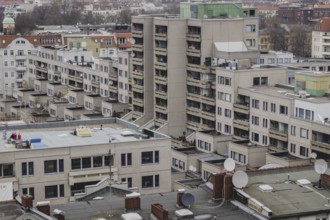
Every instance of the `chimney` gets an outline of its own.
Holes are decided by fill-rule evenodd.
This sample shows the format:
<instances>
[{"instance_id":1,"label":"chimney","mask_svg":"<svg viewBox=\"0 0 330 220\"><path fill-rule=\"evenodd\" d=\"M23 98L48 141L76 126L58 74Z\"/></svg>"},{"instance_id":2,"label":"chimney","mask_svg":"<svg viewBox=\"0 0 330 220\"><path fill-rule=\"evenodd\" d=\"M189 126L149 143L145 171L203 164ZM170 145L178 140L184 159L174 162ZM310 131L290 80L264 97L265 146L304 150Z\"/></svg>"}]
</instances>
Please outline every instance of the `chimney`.
<instances>
[{"instance_id":1,"label":"chimney","mask_svg":"<svg viewBox=\"0 0 330 220\"><path fill-rule=\"evenodd\" d=\"M22 205L24 209L29 209L33 207L33 197L30 195L23 195L22 198Z\"/></svg>"},{"instance_id":2,"label":"chimney","mask_svg":"<svg viewBox=\"0 0 330 220\"><path fill-rule=\"evenodd\" d=\"M177 205L178 207L182 207L183 206L182 199L183 194L184 196L185 189L178 189L177 198Z\"/></svg>"},{"instance_id":3,"label":"chimney","mask_svg":"<svg viewBox=\"0 0 330 220\"><path fill-rule=\"evenodd\" d=\"M225 173L218 173L213 176L213 198L214 200L218 200L222 198L223 198L223 194L224 182Z\"/></svg>"},{"instance_id":4,"label":"chimney","mask_svg":"<svg viewBox=\"0 0 330 220\"><path fill-rule=\"evenodd\" d=\"M152 204L151 207L151 211L152 215L153 215L159 220L166 220L170 219L168 217L168 211L164 209L162 205L160 204Z\"/></svg>"},{"instance_id":5,"label":"chimney","mask_svg":"<svg viewBox=\"0 0 330 220\"><path fill-rule=\"evenodd\" d=\"M65 220L65 215L63 214L66 214L62 211L58 209L54 209L54 215L53 216L58 220Z\"/></svg>"},{"instance_id":6,"label":"chimney","mask_svg":"<svg viewBox=\"0 0 330 220\"><path fill-rule=\"evenodd\" d=\"M126 193L125 204L125 209L126 211L133 210L141 209L140 206L141 201L140 200L140 195L142 194L134 192L133 193L127 194Z\"/></svg>"},{"instance_id":7,"label":"chimney","mask_svg":"<svg viewBox=\"0 0 330 220\"><path fill-rule=\"evenodd\" d=\"M50 202L48 201L40 201L42 202L37 202L37 210L49 216L50 216Z\"/></svg>"},{"instance_id":8,"label":"chimney","mask_svg":"<svg viewBox=\"0 0 330 220\"><path fill-rule=\"evenodd\" d=\"M224 178L224 199L226 200L230 200L232 196L233 189L232 178L232 174L226 174Z\"/></svg>"},{"instance_id":9,"label":"chimney","mask_svg":"<svg viewBox=\"0 0 330 220\"><path fill-rule=\"evenodd\" d=\"M326 174L321 174L321 181L322 185L329 186L330 186L330 175Z\"/></svg>"}]
</instances>

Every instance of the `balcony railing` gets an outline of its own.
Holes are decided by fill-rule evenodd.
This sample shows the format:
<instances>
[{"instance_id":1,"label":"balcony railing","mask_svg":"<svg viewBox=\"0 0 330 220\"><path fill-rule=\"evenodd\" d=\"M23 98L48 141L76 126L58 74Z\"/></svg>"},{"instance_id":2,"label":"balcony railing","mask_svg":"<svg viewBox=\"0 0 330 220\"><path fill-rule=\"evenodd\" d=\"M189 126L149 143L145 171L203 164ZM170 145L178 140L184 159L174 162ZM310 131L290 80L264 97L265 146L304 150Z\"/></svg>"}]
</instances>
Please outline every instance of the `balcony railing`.
<instances>
[{"instance_id":1,"label":"balcony railing","mask_svg":"<svg viewBox=\"0 0 330 220\"><path fill-rule=\"evenodd\" d=\"M269 137L272 138L280 140L286 142L288 141L288 132L286 131L281 131L276 128L272 127L269 130Z\"/></svg>"},{"instance_id":2,"label":"balcony railing","mask_svg":"<svg viewBox=\"0 0 330 220\"><path fill-rule=\"evenodd\" d=\"M311 143L311 149L317 151L322 152L328 154L330 154L330 144L322 142L316 141L317 140L312 140Z\"/></svg>"}]
</instances>

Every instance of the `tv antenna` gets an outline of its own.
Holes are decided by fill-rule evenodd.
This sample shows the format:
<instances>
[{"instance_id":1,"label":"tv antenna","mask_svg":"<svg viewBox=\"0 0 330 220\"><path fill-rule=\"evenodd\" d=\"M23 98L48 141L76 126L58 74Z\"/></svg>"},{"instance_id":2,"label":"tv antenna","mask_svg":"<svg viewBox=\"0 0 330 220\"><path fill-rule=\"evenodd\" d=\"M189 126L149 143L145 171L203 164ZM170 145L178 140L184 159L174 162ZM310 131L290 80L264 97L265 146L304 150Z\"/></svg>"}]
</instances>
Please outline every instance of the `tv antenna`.
<instances>
[{"instance_id":1,"label":"tv antenna","mask_svg":"<svg viewBox=\"0 0 330 220\"><path fill-rule=\"evenodd\" d=\"M195 199L193 195L189 193L185 193L182 197L182 203L184 206L189 208L194 204L195 200Z\"/></svg>"},{"instance_id":2,"label":"tv antenna","mask_svg":"<svg viewBox=\"0 0 330 220\"><path fill-rule=\"evenodd\" d=\"M245 187L248 183L248 174L247 176L246 172L242 171L239 171L235 172L232 179L233 185L237 188L241 189Z\"/></svg>"},{"instance_id":3,"label":"tv antenna","mask_svg":"<svg viewBox=\"0 0 330 220\"><path fill-rule=\"evenodd\" d=\"M229 171L233 171L234 170L236 165L235 161L231 158L227 158L224 163L224 166L225 170Z\"/></svg>"},{"instance_id":4,"label":"tv antenna","mask_svg":"<svg viewBox=\"0 0 330 220\"><path fill-rule=\"evenodd\" d=\"M321 174L323 174L327 171L328 167L328 166L327 162L323 159L319 159L315 161L314 168L316 172L316 173L320 174L320 176L318 184L318 188L322 188L321 181Z\"/></svg>"}]
</instances>

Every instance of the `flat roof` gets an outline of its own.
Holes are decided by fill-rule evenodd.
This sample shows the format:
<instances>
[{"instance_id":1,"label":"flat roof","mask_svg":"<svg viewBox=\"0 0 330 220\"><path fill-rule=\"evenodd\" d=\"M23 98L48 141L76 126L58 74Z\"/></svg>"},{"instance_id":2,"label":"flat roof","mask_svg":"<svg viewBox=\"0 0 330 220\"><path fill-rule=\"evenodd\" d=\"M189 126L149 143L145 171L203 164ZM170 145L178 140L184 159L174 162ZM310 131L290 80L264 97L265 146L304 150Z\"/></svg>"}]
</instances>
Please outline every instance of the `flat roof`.
<instances>
[{"instance_id":1,"label":"flat roof","mask_svg":"<svg viewBox=\"0 0 330 220\"><path fill-rule=\"evenodd\" d=\"M316 187L320 176L314 170L314 166L306 166L302 167L288 168L270 170L253 172L249 172L247 173L249 177L248 184L243 190L247 194L257 200L272 211L272 218L279 218L283 219L292 216L308 215L307 213L330 212L330 207L326 207L327 202L326 198L330 198L330 192L329 188L325 188L319 189ZM264 192L259 189L259 185L263 185L265 184L270 186L273 188L272 192ZM297 181L302 179L306 179L312 183L304 186L297 184ZM330 174L330 169L325 173ZM288 182L288 174L290 176Z\"/></svg>"},{"instance_id":2,"label":"flat roof","mask_svg":"<svg viewBox=\"0 0 330 220\"><path fill-rule=\"evenodd\" d=\"M70 121L68 122L54 122L46 124L33 124L13 126L7 125L0 126L0 130L4 130L5 127L7 131L7 137L5 141L2 137L0 140L0 152L6 152L28 150L68 147L85 146L91 146L95 145L108 144L110 139L112 143L128 142L135 141L144 141L139 139L160 138L171 138L165 135L145 129L139 130L137 125L115 118L103 119L101 120ZM19 149L15 148L14 144L8 144L7 141L13 132L18 130L20 132L22 141L29 140L32 138L40 138L41 140L42 146L36 147L31 146L30 148ZM85 126L91 129L91 137L85 137L77 136L73 134L74 129L80 126ZM127 135L122 135L123 132L130 134ZM103 125L101 131L100 127L101 123Z\"/></svg>"},{"instance_id":3,"label":"flat roof","mask_svg":"<svg viewBox=\"0 0 330 220\"><path fill-rule=\"evenodd\" d=\"M330 102L329 98L324 96L320 97L314 97L299 98L299 95L293 91L289 89L286 89L282 87L270 86L256 86L252 87L242 88L240 86L239 90L244 91L244 90L269 96L274 97L281 98L285 99L298 100L319 104L326 103L330 103Z\"/></svg>"},{"instance_id":4,"label":"flat roof","mask_svg":"<svg viewBox=\"0 0 330 220\"><path fill-rule=\"evenodd\" d=\"M82 220L99 219L103 218L106 219L115 219L121 219L121 214L124 214L125 197L112 196L107 192L99 196L105 198L102 200L93 200L86 202L74 202L63 205L55 205L51 207L51 215L54 209L58 209L65 212L65 219L78 219ZM209 214L217 217L217 219L228 220L247 220L247 215L232 205L224 205L219 208L219 204L213 204L208 201L212 199L212 195L204 189L198 188L192 190L188 190L185 192L193 195L195 199L195 203L191 206L190 210L196 215ZM161 193L145 195L141 195L141 210L135 211L144 219L149 219L151 211L151 204L162 204L164 209L168 210L169 215L169 219L173 219L175 211L183 208L176 208L177 192L170 192L168 193Z\"/></svg>"}]
</instances>

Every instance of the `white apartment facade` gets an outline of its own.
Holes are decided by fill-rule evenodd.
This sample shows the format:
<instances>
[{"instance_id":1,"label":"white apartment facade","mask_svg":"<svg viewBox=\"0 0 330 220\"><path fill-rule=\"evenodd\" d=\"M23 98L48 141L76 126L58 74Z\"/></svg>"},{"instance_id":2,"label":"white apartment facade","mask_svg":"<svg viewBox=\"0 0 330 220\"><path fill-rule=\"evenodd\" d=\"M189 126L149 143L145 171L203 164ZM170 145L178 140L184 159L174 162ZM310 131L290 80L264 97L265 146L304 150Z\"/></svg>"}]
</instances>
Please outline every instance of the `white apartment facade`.
<instances>
[{"instance_id":1,"label":"white apartment facade","mask_svg":"<svg viewBox=\"0 0 330 220\"><path fill-rule=\"evenodd\" d=\"M15 143L9 144L1 143L2 149L0 156L0 183L12 183L13 189L12 193L17 195L30 194L34 195L34 202L48 201L52 204L62 204L74 200L74 193L84 192L85 186L94 184L110 176L113 182L127 182L129 187L136 187L141 194L171 192L171 166L169 161L171 149L169 137L155 132L143 130L141 134L135 125L113 119L108 120L83 122L92 128L97 127L98 129L91 133L91 137L82 137L71 134L74 128L69 127L68 122L58 126L56 130L42 129L35 128L33 132L22 127L8 128L8 132L15 129L19 129L22 136L22 142L18 141L15 148ZM31 146L21 148L21 144L24 144L31 139ZM81 122L76 122L76 127ZM99 129L102 122L103 128Z\"/></svg>"}]
</instances>

